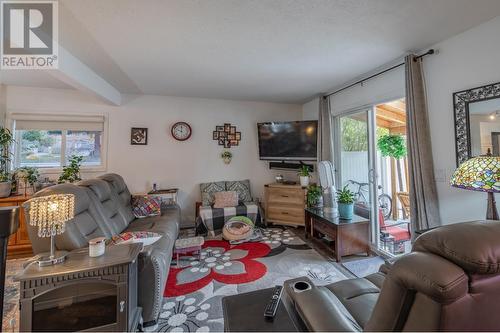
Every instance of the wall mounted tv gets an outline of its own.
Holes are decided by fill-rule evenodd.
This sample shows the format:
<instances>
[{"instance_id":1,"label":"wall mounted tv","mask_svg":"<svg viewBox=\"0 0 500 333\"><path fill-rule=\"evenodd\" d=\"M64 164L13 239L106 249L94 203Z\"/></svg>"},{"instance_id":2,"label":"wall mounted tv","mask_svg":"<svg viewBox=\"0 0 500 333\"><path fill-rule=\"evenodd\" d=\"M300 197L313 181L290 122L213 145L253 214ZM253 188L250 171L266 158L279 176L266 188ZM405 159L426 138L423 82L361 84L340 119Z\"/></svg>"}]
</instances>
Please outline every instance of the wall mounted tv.
<instances>
[{"instance_id":1,"label":"wall mounted tv","mask_svg":"<svg viewBox=\"0 0 500 333\"><path fill-rule=\"evenodd\" d=\"M259 152L261 160L281 160L314 161L317 157L317 133L318 121L296 121L292 122L276 122L258 123Z\"/></svg>"}]
</instances>

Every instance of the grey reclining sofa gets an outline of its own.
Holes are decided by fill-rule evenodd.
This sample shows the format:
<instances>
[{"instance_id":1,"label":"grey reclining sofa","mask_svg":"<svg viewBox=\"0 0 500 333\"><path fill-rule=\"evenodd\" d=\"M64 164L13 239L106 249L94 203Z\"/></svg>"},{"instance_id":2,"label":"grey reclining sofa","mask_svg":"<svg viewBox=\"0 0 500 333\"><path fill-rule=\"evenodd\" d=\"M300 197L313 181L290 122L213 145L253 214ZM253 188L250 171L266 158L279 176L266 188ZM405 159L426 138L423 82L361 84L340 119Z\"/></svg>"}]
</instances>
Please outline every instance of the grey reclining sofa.
<instances>
[{"instance_id":1,"label":"grey reclining sofa","mask_svg":"<svg viewBox=\"0 0 500 333\"><path fill-rule=\"evenodd\" d=\"M65 250L69 251L87 246L90 239L97 237L109 237L127 231L149 231L158 233L164 236L152 245L146 247L139 257L139 280L138 301L143 310L143 328L154 329L160 311L165 286L169 271L173 247L179 231L180 215L180 208L176 205L171 205L164 208L161 216L136 219L133 214L130 201L131 195L122 177L116 174L107 174L94 179L85 180L75 184L66 184L56 185L36 193L34 197L65 193L71 193L75 195L75 217L66 224L66 230L63 234L56 236L55 242L57 250ZM38 238L36 227L31 227L28 222L28 232L35 254L49 251L50 243L48 238ZM28 220L30 215L26 214Z\"/></svg>"}]
</instances>

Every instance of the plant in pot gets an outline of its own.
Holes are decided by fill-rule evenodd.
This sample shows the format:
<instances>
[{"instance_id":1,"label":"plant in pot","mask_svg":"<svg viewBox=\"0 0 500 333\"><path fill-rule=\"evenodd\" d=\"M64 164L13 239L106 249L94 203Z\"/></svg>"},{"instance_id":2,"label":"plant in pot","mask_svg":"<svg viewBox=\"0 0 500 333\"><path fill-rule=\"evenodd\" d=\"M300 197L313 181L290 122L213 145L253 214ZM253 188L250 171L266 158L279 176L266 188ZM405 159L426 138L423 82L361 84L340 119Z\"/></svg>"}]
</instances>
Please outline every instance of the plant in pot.
<instances>
[{"instance_id":1,"label":"plant in pot","mask_svg":"<svg viewBox=\"0 0 500 333\"><path fill-rule=\"evenodd\" d=\"M64 183L72 183L81 180L80 173L81 163L83 160L83 156L73 155L71 156L70 156L68 161L68 165L64 166L62 170L62 173L59 178L58 181L59 184Z\"/></svg>"},{"instance_id":2,"label":"plant in pot","mask_svg":"<svg viewBox=\"0 0 500 333\"><path fill-rule=\"evenodd\" d=\"M227 150L226 150L221 153L221 157L223 160L225 164L230 164L231 160L232 160L232 156L233 156L231 152Z\"/></svg>"},{"instance_id":3,"label":"plant in pot","mask_svg":"<svg viewBox=\"0 0 500 333\"><path fill-rule=\"evenodd\" d=\"M36 192L35 189L35 185L38 181L39 175L38 169L31 167L22 167L15 170L14 174L15 178L18 182L22 182L24 186L24 193L25 197L28 193L28 190L31 186L31 191L29 191L33 193Z\"/></svg>"},{"instance_id":4,"label":"plant in pot","mask_svg":"<svg viewBox=\"0 0 500 333\"><path fill-rule=\"evenodd\" d=\"M310 175L310 171L309 166L305 165L301 165L298 173L300 181L300 185L303 187L307 187L309 185Z\"/></svg>"},{"instance_id":5,"label":"plant in pot","mask_svg":"<svg viewBox=\"0 0 500 333\"><path fill-rule=\"evenodd\" d=\"M307 206L310 207L317 207L321 206L322 202L322 188L317 185L313 184L308 187L307 196Z\"/></svg>"},{"instance_id":6,"label":"plant in pot","mask_svg":"<svg viewBox=\"0 0 500 333\"><path fill-rule=\"evenodd\" d=\"M12 186L11 179L9 172L9 166L11 159L10 147L14 141L11 131L5 127L1 127L0 130L0 197L7 197L10 195Z\"/></svg>"},{"instance_id":7,"label":"plant in pot","mask_svg":"<svg viewBox=\"0 0 500 333\"><path fill-rule=\"evenodd\" d=\"M342 219L350 220L353 216L354 212L354 206L355 194L348 188L348 184L341 189L337 191L337 197L339 216Z\"/></svg>"}]
</instances>

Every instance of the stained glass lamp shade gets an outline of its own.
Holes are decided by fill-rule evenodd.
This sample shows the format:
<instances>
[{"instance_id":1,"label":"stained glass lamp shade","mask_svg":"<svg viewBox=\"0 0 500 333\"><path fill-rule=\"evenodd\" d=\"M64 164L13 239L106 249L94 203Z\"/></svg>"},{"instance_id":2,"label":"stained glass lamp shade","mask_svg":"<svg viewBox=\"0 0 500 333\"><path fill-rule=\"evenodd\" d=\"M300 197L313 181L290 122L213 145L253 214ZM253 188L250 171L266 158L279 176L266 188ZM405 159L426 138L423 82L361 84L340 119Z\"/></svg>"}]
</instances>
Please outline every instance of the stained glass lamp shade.
<instances>
[{"instance_id":1,"label":"stained glass lamp shade","mask_svg":"<svg viewBox=\"0 0 500 333\"><path fill-rule=\"evenodd\" d=\"M472 158L461 164L454 173L451 179L451 186L468 190L488 192L488 198L487 219L496 220L500 219L499 218L493 193L500 192L500 157L487 155Z\"/></svg>"},{"instance_id":2,"label":"stained glass lamp shade","mask_svg":"<svg viewBox=\"0 0 500 333\"><path fill-rule=\"evenodd\" d=\"M45 266L57 264L64 261L66 256L66 251L55 251L55 236L61 234L65 231L65 223L74 218L74 206L75 198L73 194L55 194L46 196L38 197L33 198L26 203L29 210L29 215L30 225L38 227L38 237L50 237L51 240L50 253L40 255L38 262L40 266Z\"/></svg>"}]
</instances>

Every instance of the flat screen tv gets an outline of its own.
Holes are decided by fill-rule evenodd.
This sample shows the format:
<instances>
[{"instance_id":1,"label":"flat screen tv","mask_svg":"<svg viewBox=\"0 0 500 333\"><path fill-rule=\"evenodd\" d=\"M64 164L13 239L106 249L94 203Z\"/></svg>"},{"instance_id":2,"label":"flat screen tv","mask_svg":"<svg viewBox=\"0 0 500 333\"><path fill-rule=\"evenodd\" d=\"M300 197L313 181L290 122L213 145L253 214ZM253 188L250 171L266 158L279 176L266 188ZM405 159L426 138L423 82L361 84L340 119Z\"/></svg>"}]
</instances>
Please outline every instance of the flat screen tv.
<instances>
[{"instance_id":1,"label":"flat screen tv","mask_svg":"<svg viewBox=\"0 0 500 333\"><path fill-rule=\"evenodd\" d=\"M276 122L258 123L259 152L261 160L290 160L309 161L316 160L317 156L317 133L318 121L295 121L293 122Z\"/></svg>"}]
</instances>

